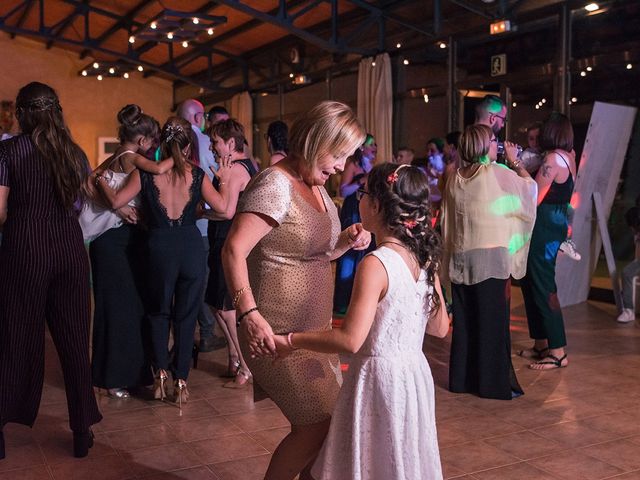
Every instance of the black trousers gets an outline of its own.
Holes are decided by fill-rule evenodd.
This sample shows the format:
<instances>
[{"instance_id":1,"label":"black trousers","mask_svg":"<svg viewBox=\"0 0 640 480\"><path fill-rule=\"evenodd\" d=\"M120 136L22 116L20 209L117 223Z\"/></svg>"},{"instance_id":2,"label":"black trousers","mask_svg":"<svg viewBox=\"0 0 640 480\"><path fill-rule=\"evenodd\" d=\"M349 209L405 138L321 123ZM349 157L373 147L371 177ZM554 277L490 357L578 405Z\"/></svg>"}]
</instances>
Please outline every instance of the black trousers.
<instances>
[{"instance_id":1,"label":"black trousers","mask_svg":"<svg viewBox=\"0 0 640 480\"><path fill-rule=\"evenodd\" d=\"M32 426L38 413L44 383L45 339L45 322L48 326L59 357L64 380L71 431L85 432L91 425L100 421L102 417L97 407L91 380L89 356L89 329L90 319L89 266L80 228L75 218L53 221L25 219L15 221L5 229L0 255L0 428L9 422Z\"/></svg>"},{"instance_id":2,"label":"black trousers","mask_svg":"<svg viewBox=\"0 0 640 480\"><path fill-rule=\"evenodd\" d=\"M452 283L453 307L453 332L451 349L449 378L451 391L458 393L472 393L484 398L511 400L512 392L523 393L515 375L511 361L511 346L509 326L510 314L510 279L489 279L474 285L462 285Z\"/></svg>"},{"instance_id":3,"label":"black trousers","mask_svg":"<svg viewBox=\"0 0 640 480\"><path fill-rule=\"evenodd\" d=\"M155 369L171 370L175 379L188 379L195 327L202 299L201 297L205 279L206 259L201 234L195 225L177 227L152 229L149 233L148 241L149 267L148 290L149 306L148 315L150 323L153 349L153 365ZM170 326L174 330L174 355L170 366L168 346Z\"/></svg>"}]
</instances>

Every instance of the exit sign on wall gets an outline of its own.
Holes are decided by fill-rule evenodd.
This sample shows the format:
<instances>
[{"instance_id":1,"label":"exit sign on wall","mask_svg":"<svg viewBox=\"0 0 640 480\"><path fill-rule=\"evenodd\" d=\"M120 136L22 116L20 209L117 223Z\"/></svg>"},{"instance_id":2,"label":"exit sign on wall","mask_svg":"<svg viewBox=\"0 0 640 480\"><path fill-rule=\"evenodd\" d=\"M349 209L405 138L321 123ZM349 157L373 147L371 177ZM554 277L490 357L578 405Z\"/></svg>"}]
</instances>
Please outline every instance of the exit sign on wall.
<instances>
[{"instance_id":1,"label":"exit sign on wall","mask_svg":"<svg viewBox=\"0 0 640 480\"><path fill-rule=\"evenodd\" d=\"M502 54L498 55L491 56L491 64L490 68L491 72L491 76L496 76L505 75L507 72L507 58L506 54Z\"/></svg>"}]
</instances>

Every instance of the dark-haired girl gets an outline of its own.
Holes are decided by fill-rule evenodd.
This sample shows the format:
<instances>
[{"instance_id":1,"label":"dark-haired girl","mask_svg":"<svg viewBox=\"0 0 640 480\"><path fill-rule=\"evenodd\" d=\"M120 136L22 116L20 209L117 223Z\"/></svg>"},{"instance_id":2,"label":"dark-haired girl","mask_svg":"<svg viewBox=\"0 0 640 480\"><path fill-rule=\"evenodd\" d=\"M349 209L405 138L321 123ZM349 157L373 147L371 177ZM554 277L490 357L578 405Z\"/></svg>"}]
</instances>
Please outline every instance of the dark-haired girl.
<instances>
[{"instance_id":1,"label":"dark-haired girl","mask_svg":"<svg viewBox=\"0 0 640 480\"><path fill-rule=\"evenodd\" d=\"M363 480L442 479L434 415L435 401L431 371L422 351L424 332L443 338L448 333L449 323L437 274L440 262L440 239L431 227L428 183L423 173L416 167L386 163L373 168L366 183L359 191L362 226L375 234L378 248L363 259L357 270L352 297L342 328L325 331L292 333L274 336L279 357L284 356L299 348L328 353L353 353L335 406L328 435L311 472L316 480L356 478Z\"/></svg>"},{"instance_id":2,"label":"dark-haired girl","mask_svg":"<svg viewBox=\"0 0 640 480\"><path fill-rule=\"evenodd\" d=\"M87 202L80 216L80 222L87 240L91 240L90 247L94 302L92 373L94 385L107 390L110 396L117 398L129 398L129 388L150 384L152 380L148 360L148 341L144 324L144 309L142 291L144 271L144 234L138 226L138 211L140 200L138 196L115 212L99 197L94 196L95 201ZM127 105L118 113L120 145L112 156L105 160L93 173L105 177L112 188L119 189L137 168L152 173L160 174L169 170L173 165L172 159L156 163L143 156L160 134L157 120L143 113L138 105ZM93 184L89 182L90 191L94 191Z\"/></svg>"},{"instance_id":3,"label":"dark-haired girl","mask_svg":"<svg viewBox=\"0 0 640 480\"><path fill-rule=\"evenodd\" d=\"M33 426L39 409L44 377L45 322L48 326L59 356L66 390L70 427L73 432L74 456L85 457L94 439L89 427L101 420L93 392L89 359L89 266L74 205L81 198L89 167L86 156L73 140L63 118L61 106L54 90L45 84L33 82L20 89L16 102L16 114L23 134L0 143L0 227L3 231L3 239L0 249L0 459L5 457L5 448L2 428L9 422Z\"/></svg>"},{"instance_id":4,"label":"dark-haired girl","mask_svg":"<svg viewBox=\"0 0 640 480\"><path fill-rule=\"evenodd\" d=\"M153 357L152 362L155 373L155 397L163 400L166 394L165 385L170 367L174 379L174 399L181 404L188 399L187 383L196 321L204 282L206 257L200 233L195 224L197 207L203 198L215 212L225 212L227 204L226 182L230 173L228 162L222 159L217 174L220 179L221 189L219 194L210 182L204 180L204 172L188 162L191 146L191 126L186 120L176 117L170 117L162 128L160 150L162 159L171 159L174 165L167 173L155 175L136 169L119 191L110 188L102 175L96 175L96 182L102 189L113 208L120 208L141 192L143 212L148 229L148 275L147 279L148 297L148 315L151 329ZM173 324L174 342L174 360L170 366L168 348L170 320Z\"/></svg>"}]
</instances>

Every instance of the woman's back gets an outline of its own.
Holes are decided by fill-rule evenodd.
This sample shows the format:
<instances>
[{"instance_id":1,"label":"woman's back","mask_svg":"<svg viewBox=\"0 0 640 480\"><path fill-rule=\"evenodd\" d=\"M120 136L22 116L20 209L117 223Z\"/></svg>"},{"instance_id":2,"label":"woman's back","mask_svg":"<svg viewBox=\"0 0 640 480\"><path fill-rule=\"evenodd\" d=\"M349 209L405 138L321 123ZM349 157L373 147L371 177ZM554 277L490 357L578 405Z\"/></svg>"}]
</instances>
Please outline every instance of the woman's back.
<instances>
[{"instance_id":1,"label":"woman's back","mask_svg":"<svg viewBox=\"0 0 640 480\"><path fill-rule=\"evenodd\" d=\"M7 227L14 222L27 222L51 220L74 216L73 211L64 207L57 193L54 180L48 173L46 166L47 161L38 150L29 135L20 135L0 143L0 185L6 184L10 190L8 201L8 216Z\"/></svg>"},{"instance_id":2,"label":"woman's back","mask_svg":"<svg viewBox=\"0 0 640 480\"><path fill-rule=\"evenodd\" d=\"M204 173L199 167L186 168L184 177L178 176L174 168L165 174L155 175L140 170L143 200L147 211L147 222L150 228L167 228L179 226L195 225L197 207L201 199L201 189Z\"/></svg>"}]
</instances>

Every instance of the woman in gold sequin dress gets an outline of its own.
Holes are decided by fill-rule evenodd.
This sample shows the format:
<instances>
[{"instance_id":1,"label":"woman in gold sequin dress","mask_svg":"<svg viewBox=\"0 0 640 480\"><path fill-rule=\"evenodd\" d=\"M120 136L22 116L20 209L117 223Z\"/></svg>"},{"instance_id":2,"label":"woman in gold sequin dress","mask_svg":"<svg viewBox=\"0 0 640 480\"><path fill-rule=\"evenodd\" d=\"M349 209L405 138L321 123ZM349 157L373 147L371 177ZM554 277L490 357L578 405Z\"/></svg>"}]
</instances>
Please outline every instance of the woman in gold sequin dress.
<instances>
[{"instance_id":1,"label":"woman in gold sequin dress","mask_svg":"<svg viewBox=\"0 0 640 480\"><path fill-rule=\"evenodd\" d=\"M254 390L256 399L271 397L291 423L291 433L284 438L274 453L265 478L281 480L292 479L300 473L300 480L310 479L309 469L325 438L341 381L338 356L300 350L274 363L275 348L272 335L292 331L311 331L331 328L333 282L330 263L351 248L366 249L372 237L358 223L341 232L337 211L323 185L331 175L342 170L346 160L364 140L365 132L348 106L327 100L305 113L292 127L290 134L290 153L288 157L257 175L246 189L223 251L223 263L229 289L232 293L240 325L241 347L255 379Z\"/></svg>"}]
</instances>

